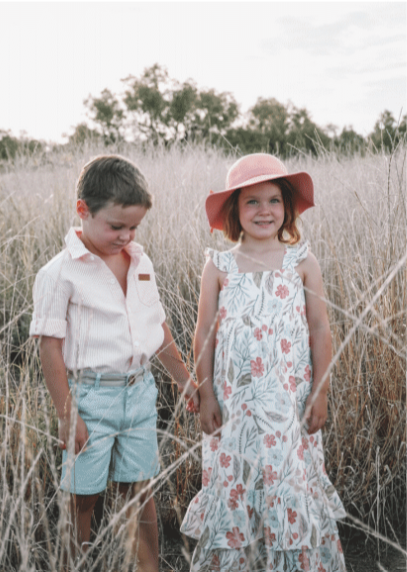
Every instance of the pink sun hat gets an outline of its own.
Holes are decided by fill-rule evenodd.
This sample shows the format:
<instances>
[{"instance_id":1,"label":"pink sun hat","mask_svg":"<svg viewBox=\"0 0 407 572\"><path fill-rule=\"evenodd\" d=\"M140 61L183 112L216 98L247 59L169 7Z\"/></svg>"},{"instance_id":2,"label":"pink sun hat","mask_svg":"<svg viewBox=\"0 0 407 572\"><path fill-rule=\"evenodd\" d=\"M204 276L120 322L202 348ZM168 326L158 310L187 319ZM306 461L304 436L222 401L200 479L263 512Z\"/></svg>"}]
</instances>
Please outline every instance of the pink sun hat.
<instances>
[{"instance_id":1,"label":"pink sun hat","mask_svg":"<svg viewBox=\"0 0 407 572\"><path fill-rule=\"evenodd\" d=\"M270 181L283 178L289 181L295 191L295 198L297 210L300 214L310 207L314 206L314 189L313 182L309 174L305 172L301 172L288 174L287 170L281 161L274 156L266 153L258 153L244 156L234 163L228 172L226 179L226 190L215 192L211 191L206 200L205 206L207 215L211 228L221 230L223 229L223 224L222 209L226 201L235 190L266 181Z\"/></svg>"}]
</instances>

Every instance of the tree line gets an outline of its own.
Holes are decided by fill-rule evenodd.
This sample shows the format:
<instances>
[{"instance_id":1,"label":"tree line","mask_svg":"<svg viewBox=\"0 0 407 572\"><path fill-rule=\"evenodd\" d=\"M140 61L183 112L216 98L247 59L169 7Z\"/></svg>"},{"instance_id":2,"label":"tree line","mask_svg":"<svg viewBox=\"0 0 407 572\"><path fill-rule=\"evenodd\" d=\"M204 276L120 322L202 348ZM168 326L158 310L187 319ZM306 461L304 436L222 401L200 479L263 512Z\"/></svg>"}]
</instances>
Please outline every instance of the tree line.
<instances>
[{"instance_id":1,"label":"tree line","mask_svg":"<svg viewBox=\"0 0 407 572\"><path fill-rule=\"evenodd\" d=\"M68 136L68 145L80 145L90 139L103 141L106 146L123 141L148 141L153 143L169 145L175 142L204 142L222 147L237 149L244 153L264 151L279 155L283 158L300 151L315 155L323 148L350 154L357 152L363 153L367 148L390 151L406 138L407 114L398 121L388 109L381 113L368 137L364 138L351 127L344 127L341 132L332 124L321 128L313 121L307 109L297 107L291 103L283 104L273 98L261 98L244 114L240 113L238 103L230 92L219 93L212 89L199 89L194 81L188 80L182 83L170 78L166 68L156 64L145 69L140 77L129 76L123 80L124 93L118 95L105 88L98 97L90 96L84 101L89 121L75 126L73 134ZM0 130L0 159L12 157L23 147L28 153L43 147L43 143L33 140L18 140L8 132Z\"/></svg>"}]
</instances>

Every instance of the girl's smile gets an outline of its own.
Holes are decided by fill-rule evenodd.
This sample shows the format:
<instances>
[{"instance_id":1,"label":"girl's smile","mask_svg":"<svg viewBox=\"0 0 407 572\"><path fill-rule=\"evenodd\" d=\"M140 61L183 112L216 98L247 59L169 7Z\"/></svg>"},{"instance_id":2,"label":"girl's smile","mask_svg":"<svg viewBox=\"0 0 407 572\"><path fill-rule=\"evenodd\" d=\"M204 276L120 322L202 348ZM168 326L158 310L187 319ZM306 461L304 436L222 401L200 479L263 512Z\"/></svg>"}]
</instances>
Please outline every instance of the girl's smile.
<instances>
[{"instance_id":1,"label":"girl's smile","mask_svg":"<svg viewBox=\"0 0 407 572\"><path fill-rule=\"evenodd\" d=\"M239 219L246 238L249 237L257 240L274 239L284 222L285 211L283 199L281 190L278 185L268 182L263 182L242 189L238 198Z\"/></svg>"}]
</instances>

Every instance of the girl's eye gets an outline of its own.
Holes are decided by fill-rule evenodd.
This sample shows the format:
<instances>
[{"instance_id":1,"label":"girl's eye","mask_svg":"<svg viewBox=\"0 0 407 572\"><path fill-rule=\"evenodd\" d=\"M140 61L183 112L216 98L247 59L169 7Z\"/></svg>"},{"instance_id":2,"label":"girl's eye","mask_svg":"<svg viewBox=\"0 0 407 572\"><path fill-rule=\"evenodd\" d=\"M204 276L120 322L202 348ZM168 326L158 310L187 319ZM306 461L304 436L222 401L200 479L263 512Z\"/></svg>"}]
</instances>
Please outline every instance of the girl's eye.
<instances>
[{"instance_id":1,"label":"girl's eye","mask_svg":"<svg viewBox=\"0 0 407 572\"><path fill-rule=\"evenodd\" d=\"M250 199L252 200L249 200L247 204L257 204L257 201L254 199Z\"/></svg>"},{"instance_id":2,"label":"girl's eye","mask_svg":"<svg viewBox=\"0 0 407 572\"><path fill-rule=\"evenodd\" d=\"M274 198L269 202L274 203L279 203L280 201L280 199L276 198Z\"/></svg>"},{"instance_id":3,"label":"girl's eye","mask_svg":"<svg viewBox=\"0 0 407 572\"><path fill-rule=\"evenodd\" d=\"M121 229L121 227L119 227L111 225L112 230L113 230L117 231Z\"/></svg>"}]
</instances>

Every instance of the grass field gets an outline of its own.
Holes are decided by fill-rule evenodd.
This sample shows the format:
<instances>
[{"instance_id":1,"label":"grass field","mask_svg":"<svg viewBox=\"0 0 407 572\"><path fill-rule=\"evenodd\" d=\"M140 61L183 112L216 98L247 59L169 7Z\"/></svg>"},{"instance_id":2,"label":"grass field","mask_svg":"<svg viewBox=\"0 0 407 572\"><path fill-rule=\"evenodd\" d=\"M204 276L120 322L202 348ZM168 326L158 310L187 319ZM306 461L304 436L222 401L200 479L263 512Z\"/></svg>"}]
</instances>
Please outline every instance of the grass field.
<instances>
[{"instance_id":1,"label":"grass field","mask_svg":"<svg viewBox=\"0 0 407 572\"><path fill-rule=\"evenodd\" d=\"M314 179L317 206L303 215L303 231L322 267L334 346L328 423L324 432L326 467L349 515L349 526L369 532L378 544L384 537L391 543L399 545L398 531L405 525L406 502L405 471L406 437L405 432L407 260L406 169L406 148L400 147L391 155L379 154L348 158L324 152L317 158L302 156L286 161L289 171L307 170ZM36 271L61 249L66 231L75 223L75 182L83 163L106 149L88 148L61 151L42 157L20 157L12 164L3 164L0 173L0 231L1 235L0 308L0 572L60 571L61 545L66 542L66 498L59 488L61 454L57 446L57 418L41 377L37 342L27 337L32 310L32 287ZM136 240L142 244L154 263L168 323L186 362L193 373L192 343L205 247L230 248L219 233L210 234L204 212L204 201L209 189L223 189L226 171L235 158L201 146L141 149L131 146L111 150L133 159L147 177L155 203L138 230ZM176 528L189 502L200 486L200 420L186 413L167 374L154 362L154 371L159 387L159 437L163 471L155 483L157 505L164 528ZM113 570L127 555L122 539L124 510L115 510L113 496L108 489L97 529L92 570ZM181 570L178 564L166 565L166 549L161 545L162 569Z\"/></svg>"}]
</instances>

